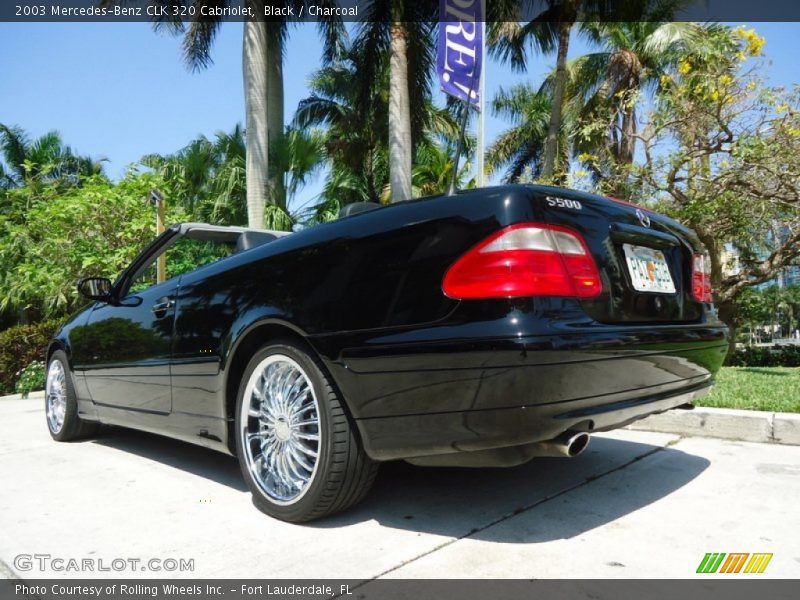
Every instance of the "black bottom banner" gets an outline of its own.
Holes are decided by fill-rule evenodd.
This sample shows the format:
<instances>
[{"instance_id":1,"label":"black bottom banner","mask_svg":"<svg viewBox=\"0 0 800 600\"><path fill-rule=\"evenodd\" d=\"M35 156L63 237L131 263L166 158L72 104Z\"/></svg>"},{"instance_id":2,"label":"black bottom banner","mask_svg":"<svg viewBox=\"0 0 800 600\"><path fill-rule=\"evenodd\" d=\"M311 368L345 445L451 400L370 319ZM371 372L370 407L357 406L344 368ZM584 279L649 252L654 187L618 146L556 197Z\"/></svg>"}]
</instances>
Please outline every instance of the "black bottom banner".
<instances>
[{"instance_id":1,"label":"black bottom banner","mask_svg":"<svg viewBox=\"0 0 800 600\"><path fill-rule=\"evenodd\" d=\"M220 579L80 580L56 579L26 580L0 580L0 598L65 600L101 599L106 600L147 600L155 598L170 600L200 600L213 599L244 600L325 600L335 598L358 600L563 600L572 599L611 600L691 600L696 599L733 600L797 599L797 580L724 580L711 578L692 580L386 580L271 580Z\"/></svg>"}]
</instances>

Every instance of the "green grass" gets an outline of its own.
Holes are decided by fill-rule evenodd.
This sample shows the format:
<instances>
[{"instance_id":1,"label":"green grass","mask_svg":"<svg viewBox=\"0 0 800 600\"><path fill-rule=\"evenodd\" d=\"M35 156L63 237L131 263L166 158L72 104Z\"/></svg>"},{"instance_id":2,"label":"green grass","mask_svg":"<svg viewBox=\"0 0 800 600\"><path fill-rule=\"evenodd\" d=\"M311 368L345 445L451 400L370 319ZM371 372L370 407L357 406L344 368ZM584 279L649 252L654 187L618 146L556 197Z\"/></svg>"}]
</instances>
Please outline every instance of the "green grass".
<instances>
[{"instance_id":1,"label":"green grass","mask_svg":"<svg viewBox=\"0 0 800 600\"><path fill-rule=\"evenodd\" d=\"M715 388L710 395L697 401L697 405L713 407L800 413L800 367L723 367L717 375Z\"/></svg>"}]
</instances>

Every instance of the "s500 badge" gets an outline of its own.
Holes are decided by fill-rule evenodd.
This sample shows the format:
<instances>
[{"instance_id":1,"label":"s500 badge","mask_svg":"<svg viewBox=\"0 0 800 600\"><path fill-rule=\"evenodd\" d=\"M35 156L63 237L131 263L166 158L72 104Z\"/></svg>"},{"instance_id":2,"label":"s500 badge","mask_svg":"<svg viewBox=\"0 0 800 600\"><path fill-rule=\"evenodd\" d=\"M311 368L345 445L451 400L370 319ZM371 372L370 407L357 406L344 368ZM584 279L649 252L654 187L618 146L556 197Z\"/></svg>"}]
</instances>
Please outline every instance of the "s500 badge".
<instances>
[{"instance_id":1,"label":"s500 badge","mask_svg":"<svg viewBox=\"0 0 800 600\"><path fill-rule=\"evenodd\" d=\"M546 199L549 206L553 207L566 208L576 210L582 210L582 205L580 201L571 199L557 198L548 196Z\"/></svg>"}]
</instances>

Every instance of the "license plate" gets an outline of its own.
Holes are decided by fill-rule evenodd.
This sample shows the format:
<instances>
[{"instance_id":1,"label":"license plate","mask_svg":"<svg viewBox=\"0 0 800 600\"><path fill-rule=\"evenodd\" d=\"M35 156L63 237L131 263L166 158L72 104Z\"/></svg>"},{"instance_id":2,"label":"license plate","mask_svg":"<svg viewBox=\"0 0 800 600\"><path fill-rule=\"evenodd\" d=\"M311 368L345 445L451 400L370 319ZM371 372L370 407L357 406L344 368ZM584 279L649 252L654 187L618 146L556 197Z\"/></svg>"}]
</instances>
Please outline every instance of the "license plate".
<instances>
[{"instance_id":1,"label":"license plate","mask_svg":"<svg viewBox=\"0 0 800 600\"><path fill-rule=\"evenodd\" d=\"M662 252L656 249L628 244L622 244L628 269L634 289L637 291L659 293L675 293L676 289L667 263Z\"/></svg>"}]
</instances>

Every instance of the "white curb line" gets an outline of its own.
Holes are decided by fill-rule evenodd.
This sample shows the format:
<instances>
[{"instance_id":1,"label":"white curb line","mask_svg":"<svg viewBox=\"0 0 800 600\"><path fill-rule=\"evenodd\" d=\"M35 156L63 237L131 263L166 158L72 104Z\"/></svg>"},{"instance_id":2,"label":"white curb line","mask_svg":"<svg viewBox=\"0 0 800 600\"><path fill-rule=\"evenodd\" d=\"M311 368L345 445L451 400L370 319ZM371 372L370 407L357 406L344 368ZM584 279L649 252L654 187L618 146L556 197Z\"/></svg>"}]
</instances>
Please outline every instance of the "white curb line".
<instances>
[{"instance_id":1,"label":"white curb line","mask_svg":"<svg viewBox=\"0 0 800 600\"><path fill-rule=\"evenodd\" d=\"M692 410L673 410L651 416L631 424L626 428L645 431L672 433L684 436L696 436L764 443L774 443L792 445L800 445L800 414L700 407L696 407Z\"/></svg>"}]
</instances>

